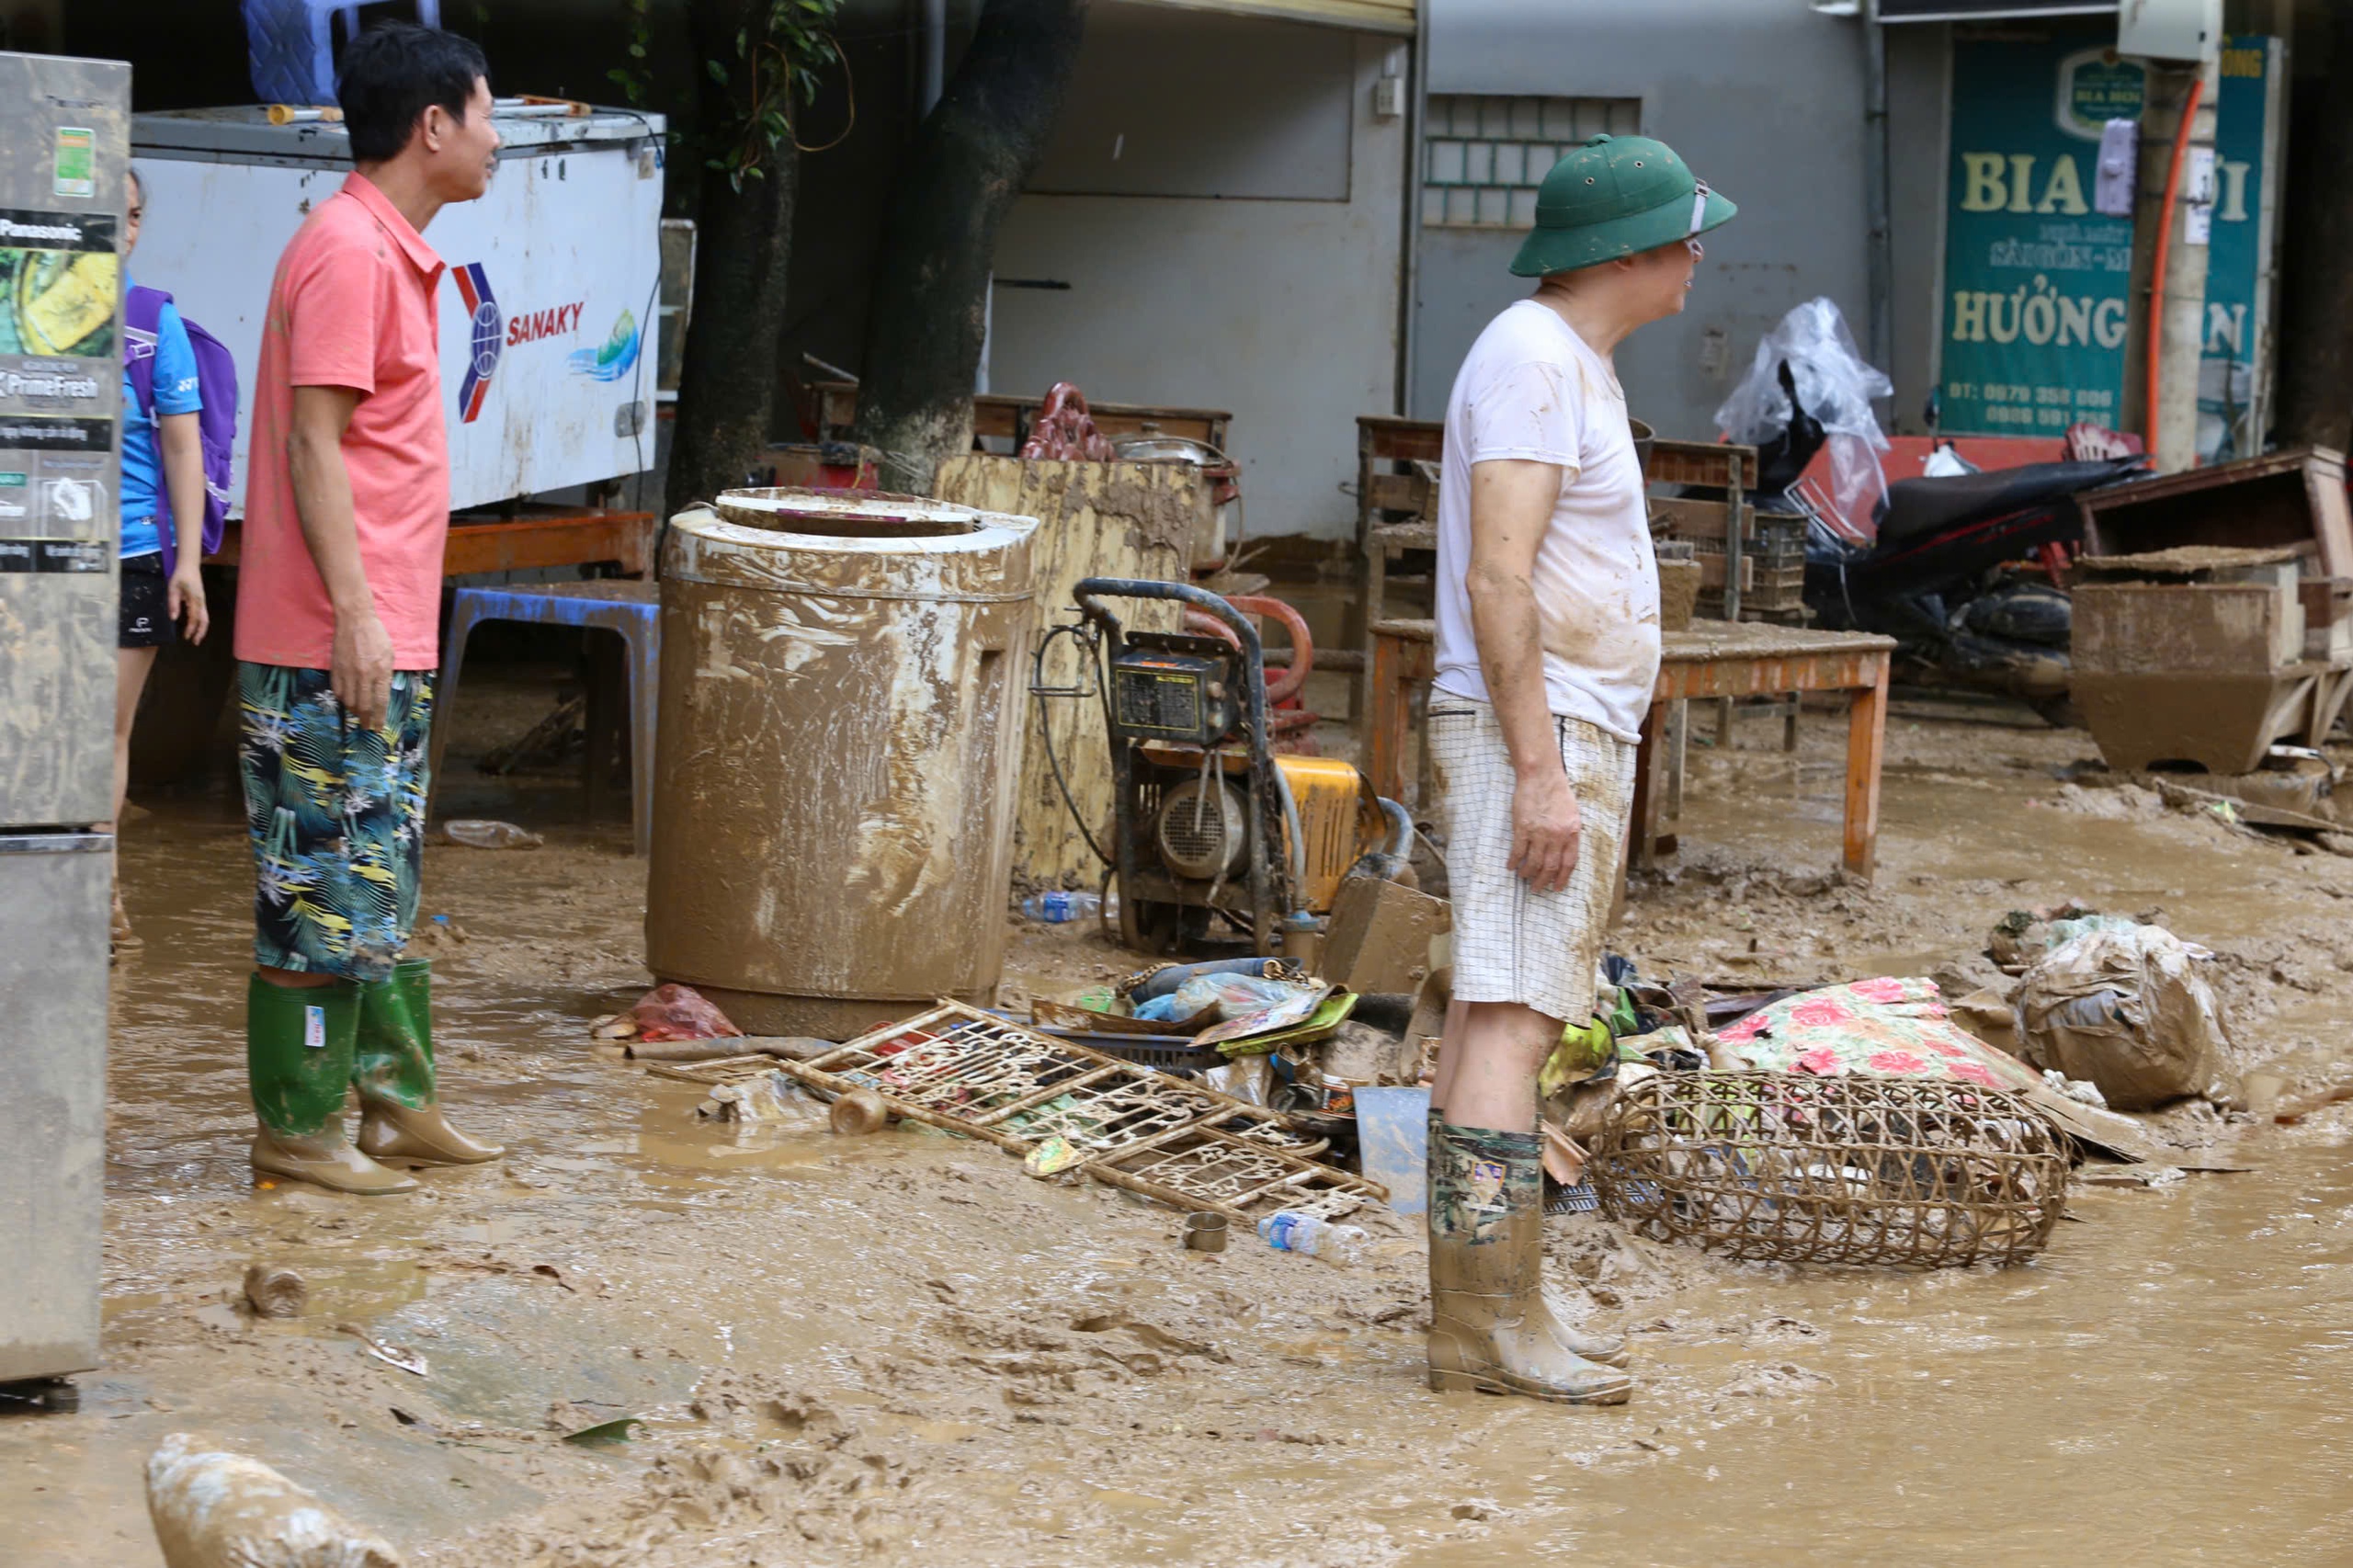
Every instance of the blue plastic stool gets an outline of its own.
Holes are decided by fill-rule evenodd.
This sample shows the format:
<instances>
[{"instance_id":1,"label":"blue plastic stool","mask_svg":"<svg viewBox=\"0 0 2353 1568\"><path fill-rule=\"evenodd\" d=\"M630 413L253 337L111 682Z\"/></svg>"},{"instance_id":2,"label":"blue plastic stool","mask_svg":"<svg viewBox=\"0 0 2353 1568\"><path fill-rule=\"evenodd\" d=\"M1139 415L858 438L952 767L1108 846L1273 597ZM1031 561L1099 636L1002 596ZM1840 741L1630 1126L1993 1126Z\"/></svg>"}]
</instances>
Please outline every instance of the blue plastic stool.
<instances>
[{"instance_id":1,"label":"blue plastic stool","mask_svg":"<svg viewBox=\"0 0 2353 1568\"><path fill-rule=\"evenodd\" d=\"M456 589L443 650L430 742L431 776L438 782L466 643L473 629L483 621L498 620L608 630L620 635L627 645L626 673L630 715L631 802L637 854L645 855L650 849L660 645L658 584L652 581L609 579L585 582ZM592 770L596 766L594 745L597 726L591 722Z\"/></svg>"},{"instance_id":2,"label":"blue plastic stool","mask_svg":"<svg viewBox=\"0 0 2353 1568\"><path fill-rule=\"evenodd\" d=\"M254 89L262 102L302 106L337 104L335 88L334 19L341 16L347 40L360 32L359 6L381 0L242 0L242 13L248 38L249 70ZM416 20L425 27L438 28L438 0L415 0Z\"/></svg>"}]
</instances>

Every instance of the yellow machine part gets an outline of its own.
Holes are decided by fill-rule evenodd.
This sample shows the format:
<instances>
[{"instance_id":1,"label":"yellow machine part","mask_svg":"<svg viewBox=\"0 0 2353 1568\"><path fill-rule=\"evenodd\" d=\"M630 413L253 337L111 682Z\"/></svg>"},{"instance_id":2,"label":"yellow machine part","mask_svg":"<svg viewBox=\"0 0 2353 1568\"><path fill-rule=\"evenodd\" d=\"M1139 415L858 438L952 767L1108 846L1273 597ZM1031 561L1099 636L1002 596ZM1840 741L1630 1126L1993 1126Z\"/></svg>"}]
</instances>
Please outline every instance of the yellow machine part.
<instances>
[{"instance_id":1,"label":"yellow machine part","mask_svg":"<svg viewBox=\"0 0 2353 1568\"><path fill-rule=\"evenodd\" d=\"M1379 846L1388 836L1388 822L1363 775L1351 764L1330 758L1281 755L1274 759L1289 786L1297 807L1305 849L1304 904L1313 914L1328 914L1346 872L1363 854Z\"/></svg>"}]
</instances>

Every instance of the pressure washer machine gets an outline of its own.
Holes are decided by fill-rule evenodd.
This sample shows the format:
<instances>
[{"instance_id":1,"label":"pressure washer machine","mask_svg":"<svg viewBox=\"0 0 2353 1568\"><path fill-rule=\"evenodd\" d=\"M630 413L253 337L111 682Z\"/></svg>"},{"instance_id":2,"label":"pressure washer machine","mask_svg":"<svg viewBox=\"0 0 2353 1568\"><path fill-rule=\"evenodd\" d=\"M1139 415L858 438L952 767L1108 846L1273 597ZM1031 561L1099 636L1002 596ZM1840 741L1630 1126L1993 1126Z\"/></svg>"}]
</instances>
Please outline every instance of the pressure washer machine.
<instances>
[{"instance_id":1,"label":"pressure washer machine","mask_svg":"<svg viewBox=\"0 0 2353 1568\"><path fill-rule=\"evenodd\" d=\"M1356 870L1410 882L1413 826L1402 805L1379 798L1358 768L1336 759L1274 753L1263 648L1256 624L1220 595L1188 584L1091 577L1075 585L1079 621L1051 628L1046 638L1071 634L1085 643L1093 685L1031 688L1040 698L1096 698L1103 706L1114 785L1109 844L1094 846L1118 881L1120 935L1131 949L1163 954L1245 947L1255 955L1311 959L1342 879ZM1106 599L1176 600L1215 619L1228 636L1127 630ZM1055 763L1055 778L1090 845L1095 841Z\"/></svg>"}]
</instances>

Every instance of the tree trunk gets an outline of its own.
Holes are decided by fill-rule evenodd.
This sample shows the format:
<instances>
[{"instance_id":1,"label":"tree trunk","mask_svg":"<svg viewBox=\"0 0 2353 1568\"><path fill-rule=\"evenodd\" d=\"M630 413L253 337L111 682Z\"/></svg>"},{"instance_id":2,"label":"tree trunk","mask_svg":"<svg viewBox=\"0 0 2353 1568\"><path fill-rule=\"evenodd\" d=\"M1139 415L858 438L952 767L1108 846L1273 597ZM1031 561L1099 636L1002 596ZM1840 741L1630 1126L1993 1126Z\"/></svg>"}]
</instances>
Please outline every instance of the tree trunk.
<instances>
[{"instance_id":1,"label":"tree trunk","mask_svg":"<svg viewBox=\"0 0 2353 1568\"><path fill-rule=\"evenodd\" d=\"M1042 155L1075 64L1088 0L986 0L972 43L939 101L919 129L893 192L878 257L856 426L857 438L881 450L885 488L928 494L939 461L971 446L972 392L983 342L986 301L998 229Z\"/></svg>"},{"instance_id":2,"label":"tree trunk","mask_svg":"<svg viewBox=\"0 0 2353 1568\"><path fill-rule=\"evenodd\" d=\"M2279 346L2277 437L2285 445L2318 444L2344 450L2353 437L2353 202L2345 196L2353 176L2353 114L2336 102L2319 75L2300 76L2295 99L2281 244L2282 289L2277 342ZM2335 6L2299 28L2299 49L2313 31L2312 51L2323 53L2330 77L2353 67L2353 6Z\"/></svg>"},{"instance_id":3,"label":"tree trunk","mask_svg":"<svg viewBox=\"0 0 2353 1568\"><path fill-rule=\"evenodd\" d=\"M665 495L670 512L744 483L770 442L780 336L785 323L787 275L798 164L790 141L779 143L761 163L762 177L746 177L739 193L723 171L701 168L694 282ZM755 26L765 0L691 0L688 19L697 60L733 59L737 28ZM697 103L701 129L736 124L743 113L724 86L702 74Z\"/></svg>"}]
</instances>

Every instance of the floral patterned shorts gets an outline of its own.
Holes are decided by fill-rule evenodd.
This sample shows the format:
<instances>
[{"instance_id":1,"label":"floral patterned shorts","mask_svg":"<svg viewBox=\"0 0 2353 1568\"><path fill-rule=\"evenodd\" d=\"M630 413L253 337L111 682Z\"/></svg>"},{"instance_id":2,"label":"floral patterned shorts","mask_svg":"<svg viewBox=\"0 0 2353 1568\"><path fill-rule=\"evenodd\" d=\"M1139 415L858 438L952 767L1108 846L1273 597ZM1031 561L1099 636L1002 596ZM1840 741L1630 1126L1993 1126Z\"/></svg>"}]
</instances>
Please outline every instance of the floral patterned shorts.
<instances>
[{"instance_id":1,"label":"floral patterned shorts","mask_svg":"<svg viewBox=\"0 0 2353 1568\"><path fill-rule=\"evenodd\" d=\"M256 874L255 960L259 966L369 981L389 978L415 919L428 775L428 741L434 679L432 672L395 672L383 728L365 731L347 716L324 671L240 663L239 695L244 733L240 765Z\"/></svg>"}]
</instances>

